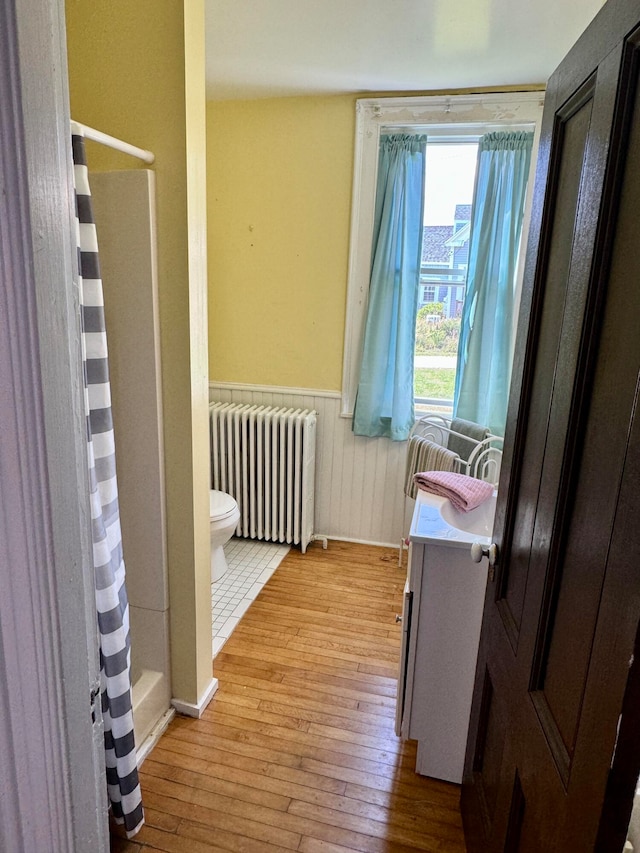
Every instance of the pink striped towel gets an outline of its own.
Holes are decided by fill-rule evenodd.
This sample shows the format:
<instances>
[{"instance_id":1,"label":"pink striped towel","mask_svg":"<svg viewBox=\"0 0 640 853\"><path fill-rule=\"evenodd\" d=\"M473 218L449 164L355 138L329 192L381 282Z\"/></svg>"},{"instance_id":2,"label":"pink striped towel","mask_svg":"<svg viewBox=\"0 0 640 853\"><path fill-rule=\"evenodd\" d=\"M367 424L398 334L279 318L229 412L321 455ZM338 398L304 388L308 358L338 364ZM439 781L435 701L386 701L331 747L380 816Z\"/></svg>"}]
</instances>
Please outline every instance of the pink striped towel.
<instances>
[{"instance_id":1,"label":"pink striped towel","mask_svg":"<svg viewBox=\"0 0 640 853\"><path fill-rule=\"evenodd\" d=\"M459 511L467 512L475 508L492 496L494 489L493 485L484 481L465 475L451 472L437 471L415 473L414 479L419 488L425 491L433 493L449 499L453 506Z\"/></svg>"}]
</instances>

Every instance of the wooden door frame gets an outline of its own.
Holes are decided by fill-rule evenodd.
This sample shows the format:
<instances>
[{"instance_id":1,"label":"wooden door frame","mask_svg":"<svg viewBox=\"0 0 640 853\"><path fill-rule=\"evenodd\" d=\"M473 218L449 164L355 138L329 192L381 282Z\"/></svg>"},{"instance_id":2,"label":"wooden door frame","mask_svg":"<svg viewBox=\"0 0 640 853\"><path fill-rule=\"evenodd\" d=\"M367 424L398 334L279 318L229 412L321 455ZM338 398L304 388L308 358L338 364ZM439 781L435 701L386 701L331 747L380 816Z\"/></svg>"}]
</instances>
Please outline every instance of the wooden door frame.
<instances>
[{"instance_id":1,"label":"wooden door frame","mask_svg":"<svg viewBox=\"0 0 640 853\"><path fill-rule=\"evenodd\" d=\"M108 829L101 718L90 697L98 678L98 665L80 352L78 293L75 251L64 10L63 0L12 0L0 5L0 177L3 187L0 222L0 366L2 405L0 409L0 565L3 569L0 602L0 667L3 673L0 706L0 751L3 756L0 807L0 848L16 850L108 851Z\"/></svg>"}]
</instances>

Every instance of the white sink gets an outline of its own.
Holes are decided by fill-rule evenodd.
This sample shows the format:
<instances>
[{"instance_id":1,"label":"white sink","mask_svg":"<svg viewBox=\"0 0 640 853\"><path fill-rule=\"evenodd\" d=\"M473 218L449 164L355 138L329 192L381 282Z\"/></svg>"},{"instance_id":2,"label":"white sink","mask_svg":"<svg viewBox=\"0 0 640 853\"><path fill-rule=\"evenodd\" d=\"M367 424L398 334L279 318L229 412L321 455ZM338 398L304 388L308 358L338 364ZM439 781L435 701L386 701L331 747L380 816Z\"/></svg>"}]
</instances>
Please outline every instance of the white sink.
<instances>
[{"instance_id":1,"label":"white sink","mask_svg":"<svg viewBox=\"0 0 640 853\"><path fill-rule=\"evenodd\" d=\"M440 511L443 518L449 525L459 530L475 535L490 537L492 533L496 504L496 494L474 509L467 512L461 512L455 509L450 501L446 500L441 506Z\"/></svg>"},{"instance_id":2,"label":"white sink","mask_svg":"<svg viewBox=\"0 0 640 853\"><path fill-rule=\"evenodd\" d=\"M478 541L485 546L491 543L496 503L496 494L473 510L465 513L456 511L448 499L418 489L416 508L410 532L411 541L445 544L451 546L468 548L471 543Z\"/></svg>"}]
</instances>

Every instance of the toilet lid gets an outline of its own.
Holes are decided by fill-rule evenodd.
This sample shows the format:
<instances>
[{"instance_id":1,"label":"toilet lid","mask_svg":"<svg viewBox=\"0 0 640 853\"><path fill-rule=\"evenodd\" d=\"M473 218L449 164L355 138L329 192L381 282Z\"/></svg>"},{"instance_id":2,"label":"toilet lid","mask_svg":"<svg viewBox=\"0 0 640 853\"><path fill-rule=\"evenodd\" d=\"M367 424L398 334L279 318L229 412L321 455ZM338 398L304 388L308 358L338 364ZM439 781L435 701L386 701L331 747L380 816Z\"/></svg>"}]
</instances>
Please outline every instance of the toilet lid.
<instances>
[{"instance_id":1,"label":"toilet lid","mask_svg":"<svg viewBox=\"0 0 640 853\"><path fill-rule=\"evenodd\" d=\"M210 518L221 519L232 514L237 509L237 504L233 497L226 493L215 490L210 490Z\"/></svg>"}]
</instances>

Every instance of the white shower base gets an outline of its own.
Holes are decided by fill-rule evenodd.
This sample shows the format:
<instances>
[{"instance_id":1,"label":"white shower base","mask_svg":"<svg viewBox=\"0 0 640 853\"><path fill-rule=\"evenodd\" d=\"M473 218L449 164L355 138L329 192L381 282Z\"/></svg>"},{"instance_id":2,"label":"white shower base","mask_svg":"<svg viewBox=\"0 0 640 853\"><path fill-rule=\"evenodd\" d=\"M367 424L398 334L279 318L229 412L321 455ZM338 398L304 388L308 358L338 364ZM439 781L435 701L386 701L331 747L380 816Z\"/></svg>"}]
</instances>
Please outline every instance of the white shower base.
<instances>
[{"instance_id":1,"label":"white shower base","mask_svg":"<svg viewBox=\"0 0 640 853\"><path fill-rule=\"evenodd\" d=\"M131 674L136 678L133 682L132 694L135 739L138 765L142 763L165 729L176 712L168 706L167 698L169 693L168 681L162 672L144 669L136 673Z\"/></svg>"}]
</instances>

